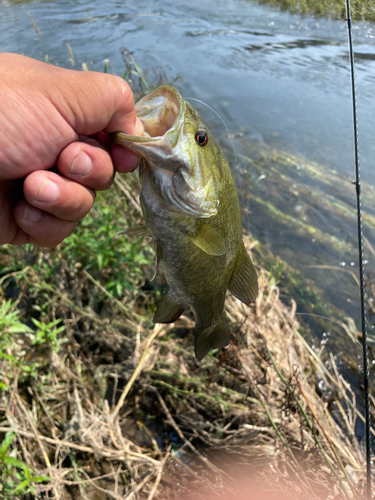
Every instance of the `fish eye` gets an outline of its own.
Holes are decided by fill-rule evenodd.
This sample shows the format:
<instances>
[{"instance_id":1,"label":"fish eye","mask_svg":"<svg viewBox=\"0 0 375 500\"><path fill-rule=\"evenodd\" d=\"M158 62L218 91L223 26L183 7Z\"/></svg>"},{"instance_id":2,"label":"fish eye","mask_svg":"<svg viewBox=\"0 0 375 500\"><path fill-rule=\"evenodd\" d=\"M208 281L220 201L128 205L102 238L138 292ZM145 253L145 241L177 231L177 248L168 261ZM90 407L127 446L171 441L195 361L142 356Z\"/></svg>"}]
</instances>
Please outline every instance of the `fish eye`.
<instances>
[{"instance_id":1,"label":"fish eye","mask_svg":"<svg viewBox=\"0 0 375 500\"><path fill-rule=\"evenodd\" d=\"M195 135L195 139L198 144L202 147L204 147L208 142L208 135L206 131L202 130L198 130Z\"/></svg>"}]
</instances>

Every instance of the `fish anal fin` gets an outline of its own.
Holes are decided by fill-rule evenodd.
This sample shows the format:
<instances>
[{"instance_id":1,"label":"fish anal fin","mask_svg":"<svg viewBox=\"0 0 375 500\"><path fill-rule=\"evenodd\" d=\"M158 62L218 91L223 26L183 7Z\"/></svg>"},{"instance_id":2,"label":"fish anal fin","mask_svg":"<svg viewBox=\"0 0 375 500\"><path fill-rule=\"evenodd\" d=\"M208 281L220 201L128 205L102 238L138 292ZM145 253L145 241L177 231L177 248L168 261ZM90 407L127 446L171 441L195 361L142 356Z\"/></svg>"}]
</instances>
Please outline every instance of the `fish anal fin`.
<instances>
[{"instance_id":1,"label":"fish anal fin","mask_svg":"<svg viewBox=\"0 0 375 500\"><path fill-rule=\"evenodd\" d=\"M149 235L148 231L146 227L147 226L138 226L140 227L128 228L126 229L117 233L117 235L125 234L135 238L144 236Z\"/></svg>"},{"instance_id":2,"label":"fish anal fin","mask_svg":"<svg viewBox=\"0 0 375 500\"><path fill-rule=\"evenodd\" d=\"M208 224L200 220L200 226L199 230L196 234L192 235L188 235L191 240L197 246L207 254L215 256L222 255L226 253L226 247L223 239L217 231Z\"/></svg>"},{"instance_id":3,"label":"fish anal fin","mask_svg":"<svg viewBox=\"0 0 375 500\"><path fill-rule=\"evenodd\" d=\"M153 320L154 323L172 323L178 319L181 315L185 309L185 307L178 303L171 295L168 290L164 295L154 315Z\"/></svg>"},{"instance_id":4,"label":"fish anal fin","mask_svg":"<svg viewBox=\"0 0 375 500\"><path fill-rule=\"evenodd\" d=\"M198 332L194 332L194 338L195 354L198 361L201 361L211 349L217 348L219 349L224 347L229 344L231 336L230 329L226 317L224 316L222 321L218 324L213 325L205 330Z\"/></svg>"},{"instance_id":5,"label":"fish anal fin","mask_svg":"<svg viewBox=\"0 0 375 500\"><path fill-rule=\"evenodd\" d=\"M231 294L237 297L239 300L248 305L256 300L258 292L258 284L257 275L253 264L242 242L238 255L233 275L230 284L228 288Z\"/></svg>"}]
</instances>

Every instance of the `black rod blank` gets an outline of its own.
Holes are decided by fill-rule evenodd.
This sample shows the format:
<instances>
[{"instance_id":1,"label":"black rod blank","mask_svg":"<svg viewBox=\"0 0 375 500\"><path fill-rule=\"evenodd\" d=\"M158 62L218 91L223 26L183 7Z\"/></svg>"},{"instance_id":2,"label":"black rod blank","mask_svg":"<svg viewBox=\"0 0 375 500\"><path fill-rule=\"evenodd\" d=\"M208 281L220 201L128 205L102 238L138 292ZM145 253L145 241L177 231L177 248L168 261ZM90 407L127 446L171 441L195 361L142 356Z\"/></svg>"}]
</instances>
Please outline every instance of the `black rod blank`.
<instances>
[{"instance_id":1,"label":"black rod blank","mask_svg":"<svg viewBox=\"0 0 375 500\"><path fill-rule=\"evenodd\" d=\"M355 163L355 170L356 178L354 182L356 187L357 207L358 243L359 262L360 284L361 308L362 336L364 373L363 375L365 396L364 394L365 404L365 428L366 450L367 480L367 499L371 500L372 496L371 489L371 428L369 382L369 360L367 340L366 325L365 290L364 275L363 252L362 218L361 209L360 174L359 161L358 138L357 110L356 99L353 46L351 29L352 27L350 9L350 0L346 0L346 5L348 32L351 73L353 113L354 137Z\"/></svg>"}]
</instances>

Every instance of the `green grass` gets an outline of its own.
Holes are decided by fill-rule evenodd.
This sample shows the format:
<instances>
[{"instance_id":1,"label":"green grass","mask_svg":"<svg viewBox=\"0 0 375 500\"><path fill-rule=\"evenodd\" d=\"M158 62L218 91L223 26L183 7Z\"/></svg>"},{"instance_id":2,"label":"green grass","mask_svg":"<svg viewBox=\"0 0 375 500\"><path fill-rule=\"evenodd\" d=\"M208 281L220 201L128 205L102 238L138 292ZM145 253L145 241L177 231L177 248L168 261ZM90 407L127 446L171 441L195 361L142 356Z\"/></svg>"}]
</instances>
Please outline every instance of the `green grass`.
<instances>
[{"instance_id":1,"label":"green grass","mask_svg":"<svg viewBox=\"0 0 375 500\"><path fill-rule=\"evenodd\" d=\"M16 434L12 431L8 431L5 436L0 446L0 498L5 500L19 497L28 493L35 494L35 483L41 483L49 480L49 477L34 475L31 469L23 462L17 458L17 448L12 445Z\"/></svg>"},{"instance_id":2,"label":"green grass","mask_svg":"<svg viewBox=\"0 0 375 500\"><path fill-rule=\"evenodd\" d=\"M111 334L124 339L125 345L129 329L134 331L139 327L150 327L151 320L137 311L135 307L144 279L144 266L153 261L153 252L148 239L132 240L125 235L117 236L117 232L141 223L141 217L135 203L131 203L128 198L135 197L138 186L136 176L132 176L127 199L121 186L121 179L109 190L98 194L94 207L86 218L79 223L74 233L55 249L43 249L28 245L21 247L6 245L0 246L0 426L13 429L0 435L0 499L35 498L36 485L50 479L42 474L34 474L24 455L24 448L20 449L20 438L13 426L12 412L9 408L9 403L14 397L18 408L27 408L30 396L38 392L44 400L44 411L49 412L60 391L65 395L67 381L59 376L52 360L69 358L74 349L80 348L73 335L81 336L86 356L91 353L91 346L98 342L105 343L105 338ZM38 413L32 414L36 427L42 415ZM146 305L146 310L153 301L152 293ZM56 416L55 425L60 426L60 415ZM53 458L45 455L45 466ZM83 382L89 387L93 383Z\"/></svg>"},{"instance_id":3,"label":"green grass","mask_svg":"<svg viewBox=\"0 0 375 500\"><path fill-rule=\"evenodd\" d=\"M310 14L321 17L330 17L342 19L346 19L346 4L345 0L259 0L260 3L266 3L275 6L279 6L284 10L288 10L293 13L306 15ZM351 0L351 16L354 21L375 21L375 0Z\"/></svg>"},{"instance_id":4,"label":"green grass","mask_svg":"<svg viewBox=\"0 0 375 500\"><path fill-rule=\"evenodd\" d=\"M111 436L96 443L97 425L106 436L106 415L136 367L143 348L142 343L153 327L151 319L160 290L156 283L154 290L143 293L141 289L146 269L153 268L154 256L149 240L117 236L118 231L143 224L136 197L139 188L134 174L126 177L128 184L120 179L110 190L98 194L94 207L72 235L55 249L41 249L28 245L22 247L2 246L0 250L0 424L2 428L0 447L0 499L39 498L40 483L56 478L50 465L59 457L60 470L65 469L63 478L76 484L82 496L89 498L87 473L103 476L96 466L110 463L113 470L118 469L118 441ZM160 404L164 400L174 417L190 434L187 438L218 443L221 438L227 439L228 421L233 418L263 426L269 421L281 435L270 410L276 415L281 401L270 399L265 405L248 388L256 390L267 382L262 373L268 358L264 356L263 335L280 327L283 339L289 337L289 322L280 322L280 316L271 316L268 326L262 323L275 312L275 303L265 298L259 309L260 335L251 325L251 336L257 357L248 365L259 371L257 384L244 376L236 347L223 354L213 350L198 367L192 351L191 337L184 339L165 328L149 357L150 363L127 396L122 428L134 438L129 421L134 419L139 427L146 427L151 420L155 421L155 437L165 436L165 449L168 450L171 419ZM267 291L269 298L280 282L290 287L292 296L300 295L316 314L321 297L304 283L302 277L274 256L259 252L259 259L270 268ZM146 460L144 468L132 476L135 465L129 461L129 469L117 474L127 489L132 479L145 477L149 467ZM245 337L239 332L244 319L242 312L233 326L240 339ZM110 460L95 453L103 447L113 452ZM187 321L179 330L186 335L191 326ZM163 455L156 443L154 459ZM54 480L42 485L53 490ZM46 440L38 442L35 438L37 433ZM313 373L310 365L305 368L305 373ZM78 424L79 432L69 433ZM34 461L31 466L27 461L31 456ZM182 446L180 440L172 446ZM113 440L116 450L109 446ZM77 424L76 415L81 416Z\"/></svg>"},{"instance_id":5,"label":"green grass","mask_svg":"<svg viewBox=\"0 0 375 500\"><path fill-rule=\"evenodd\" d=\"M90 213L78 226L75 232L56 248L43 249L28 245L21 247L5 245L0 248L0 390L7 392L11 383L17 378L19 385L30 384L42 373L48 374L50 355L59 352L61 345L69 341L67 326L68 311L73 311L76 316L76 322L87 318L99 325L110 321L114 328L124 328L125 323L124 316L138 319L141 325L144 321L149 325L151 321L134 311L134 302L144 282L144 268L152 259L152 250L147 239L133 241L124 235L117 237L117 232L140 220L139 213L124 197L118 186L114 185L111 190L98 194L95 206ZM147 301L152 305L154 293ZM134 189L138 187L134 176Z\"/></svg>"},{"instance_id":6,"label":"green grass","mask_svg":"<svg viewBox=\"0 0 375 500\"><path fill-rule=\"evenodd\" d=\"M120 299L127 291L131 293L139 289L143 282L143 275L142 266L150 261L145 256L144 250L148 248L149 241L133 240L123 235L117 236L118 232L134 224L134 220L141 220L139 214L135 214L132 206L126 202L115 185L112 189L98 194L94 207L85 219L79 223L75 231L57 248L46 250L27 245L18 248L5 245L0 249L0 280L2 275L2 285L5 291L14 287L18 277L25 273L34 274L35 281L31 287L30 293L38 292L46 284L55 284L61 288L68 285L69 280L86 270L94 279L99 280L106 291Z\"/></svg>"},{"instance_id":7,"label":"green grass","mask_svg":"<svg viewBox=\"0 0 375 500\"><path fill-rule=\"evenodd\" d=\"M33 330L20 320L20 311L17 307L17 303L7 299L0 304L0 392L3 397L10 391L10 386L17 377L18 384L28 383L31 378L35 378L37 374L37 363L25 360L26 352L22 336L29 335L35 338ZM18 498L22 495L29 493L33 494L35 490L34 484L48 481L48 477L41 475L35 475L26 463L17 458L18 454L18 449L14 442L16 435L13 431L7 431L0 445L0 499ZM40 327L46 331L50 331L47 325L40 323Z\"/></svg>"},{"instance_id":8,"label":"green grass","mask_svg":"<svg viewBox=\"0 0 375 500\"><path fill-rule=\"evenodd\" d=\"M113 190L98 194L94 209L90 213L80 224L76 231L67 238L61 248L61 256L72 271L77 266L101 278L101 284L105 286L106 290L114 294L118 297L122 297L124 290L133 291L138 289L143 280L143 274L140 267L148 262L142 251L143 240L132 240L125 236L117 236L117 232L127 228L128 224L125 214L125 205L120 196L115 197Z\"/></svg>"},{"instance_id":9,"label":"green grass","mask_svg":"<svg viewBox=\"0 0 375 500\"><path fill-rule=\"evenodd\" d=\"M20 311L17 307L17 303L10 300L5 300L0 305L0 391L8 391L10 380L13 380L16 372L21 382L25 379L35 375L35 369L36 363L25 361L24 339L26 334L32 335L33 330L20 320Z\"/></svg>"}]
</instances>

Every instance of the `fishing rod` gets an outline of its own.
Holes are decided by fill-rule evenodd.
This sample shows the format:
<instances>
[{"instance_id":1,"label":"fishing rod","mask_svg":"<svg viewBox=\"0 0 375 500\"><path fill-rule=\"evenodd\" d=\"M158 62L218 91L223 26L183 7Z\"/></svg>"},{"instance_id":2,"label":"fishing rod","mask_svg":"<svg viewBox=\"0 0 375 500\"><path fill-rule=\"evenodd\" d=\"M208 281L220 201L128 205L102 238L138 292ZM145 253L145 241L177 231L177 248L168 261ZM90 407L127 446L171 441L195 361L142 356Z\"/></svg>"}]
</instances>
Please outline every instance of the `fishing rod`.
<instances>
[{"instance_id":1,"label":"fishing rod","mask_svg":"<svg viewBox=\"0 0 375 500\"><path fill-rule=\"evenodd\" d=\"M355 168L356 179L352 182L356 187L357 210L358 244L360 283L361 309L363 360L364 372L363 376L365 393L364 397L365 401L365 425L367 484L367 499L371 500L372 496L371 489L371 436L370 429L371 425L370 410L369 377L369 360L367 339L366 324L365 293L363 253L363 242L362 225L361 202L360 177L359 159L358 136L357 110L356 97L354 63L354 59L352 37L352 25L350 9L350 0L346 0L346 6L349 46L351 75L353 116L354 138Z\"/></svg>"}]
</instances>

